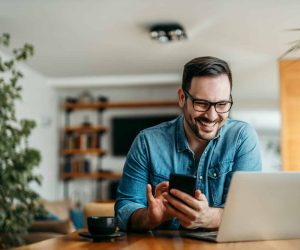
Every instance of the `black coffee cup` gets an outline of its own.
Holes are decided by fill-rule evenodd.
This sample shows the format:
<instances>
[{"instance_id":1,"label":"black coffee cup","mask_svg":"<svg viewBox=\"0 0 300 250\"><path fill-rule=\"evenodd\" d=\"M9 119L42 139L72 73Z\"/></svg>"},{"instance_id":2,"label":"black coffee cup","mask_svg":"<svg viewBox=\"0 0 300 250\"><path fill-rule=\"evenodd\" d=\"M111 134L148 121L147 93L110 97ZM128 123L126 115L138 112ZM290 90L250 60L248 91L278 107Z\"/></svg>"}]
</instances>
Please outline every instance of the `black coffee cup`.
<instances>
[{"instance_id":1,"label":"black coffee cup","mask_svg":"<svg viewBox=\"0 0 300 250\"><path fill-rule=\"evenodd\" d=\"M113 234L116 230L116 222L115 217L107 217L95 216L91 216L87 218L87 224L89 233L93 235L106 235Z\"/></svg>"}]
</instances>

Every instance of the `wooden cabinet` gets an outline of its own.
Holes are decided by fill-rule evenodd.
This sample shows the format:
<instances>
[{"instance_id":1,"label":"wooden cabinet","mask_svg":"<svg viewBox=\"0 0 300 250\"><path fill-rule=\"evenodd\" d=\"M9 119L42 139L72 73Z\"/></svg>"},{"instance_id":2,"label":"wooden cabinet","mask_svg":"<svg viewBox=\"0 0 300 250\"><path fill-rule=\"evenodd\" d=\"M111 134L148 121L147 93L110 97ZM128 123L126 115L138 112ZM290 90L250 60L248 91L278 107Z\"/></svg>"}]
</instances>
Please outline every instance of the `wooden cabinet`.
<instances>
[{"instance_id":1,"label":"wooden cabinet","mask_svg":"<svg viewBox=\"0 0 300 250\"><path fill-rule=\"evenodd\" d=\"M280 95L281 107L282 124L281 133L281 153L283 169L286 170L300 170L300 60L285 60L280 62L280 75L281 91Z\"/></svg>"}]
</instances>

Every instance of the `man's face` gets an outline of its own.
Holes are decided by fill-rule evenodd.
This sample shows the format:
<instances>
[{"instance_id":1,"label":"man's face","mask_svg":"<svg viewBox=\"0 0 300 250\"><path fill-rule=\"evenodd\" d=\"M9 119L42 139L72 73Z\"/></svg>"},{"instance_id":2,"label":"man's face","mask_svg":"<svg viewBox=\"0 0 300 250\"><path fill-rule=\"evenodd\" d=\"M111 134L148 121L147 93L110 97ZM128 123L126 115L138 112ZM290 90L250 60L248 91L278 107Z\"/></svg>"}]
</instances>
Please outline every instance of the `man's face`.
<instances>
[{"instance_id":1,"label":"man's face","mask_svg":"<svg viewBox=\"0 0 300 250\"><path fill-rule=\"evenodd\" d=\"M229 112L225 113L217 113L214 106L211 106L209 110L205 111L194 111L192 99L193 98L185 96L185 95L182 89L178 92L180 101L184 101L180 105L183 109L184 116L185 120L185 126L186 132L196 138L208 141L213 139L217 134L219 130L229 116ZM230 83L227 75L223 74L216 77L195 77L192 79L191 86L188 92L194 99L198 99L205 100L211 102L215 102L230 101Z\"/></svg>"}]
</instances>

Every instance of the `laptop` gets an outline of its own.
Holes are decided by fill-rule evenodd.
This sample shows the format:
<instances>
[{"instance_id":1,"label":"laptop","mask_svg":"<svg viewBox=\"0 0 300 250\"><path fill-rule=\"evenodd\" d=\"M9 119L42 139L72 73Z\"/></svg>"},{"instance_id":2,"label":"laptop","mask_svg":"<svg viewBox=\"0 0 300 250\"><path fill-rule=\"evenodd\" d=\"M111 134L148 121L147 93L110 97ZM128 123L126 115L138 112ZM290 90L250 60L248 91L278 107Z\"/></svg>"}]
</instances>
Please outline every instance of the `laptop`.
<instances>
[{"instance_id":1,"label":"laptop","mask_svg":"<svg viewBox=\"0 0 300 250\"><path fill-rule=\"evenodd\" d=\"M220 226L218 232L204 232L194 231L182 232L182 236L203 240L218 242L253 241L262 240L266 240L289 239L300 238L300 172L279 172L273 173L251 172L238 172L233 175L230 186Z\"/></svg>"}]
</instances>

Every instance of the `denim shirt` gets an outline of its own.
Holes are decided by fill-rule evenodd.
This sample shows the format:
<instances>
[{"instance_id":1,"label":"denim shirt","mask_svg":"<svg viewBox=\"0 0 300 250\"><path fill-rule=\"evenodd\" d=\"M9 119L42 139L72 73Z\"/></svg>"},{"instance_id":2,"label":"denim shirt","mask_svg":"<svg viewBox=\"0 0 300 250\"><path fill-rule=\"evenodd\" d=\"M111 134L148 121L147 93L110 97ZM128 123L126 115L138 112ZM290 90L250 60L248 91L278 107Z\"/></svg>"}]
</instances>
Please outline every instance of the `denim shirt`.
<instances>
[{"instance_id":1,"label":"denim shirt","mask_svg":"<svg viewBox=\"0 0 300 250\"><path fill-rule=\"evenodd\" d=\"M129 152L124 166L122 178L118 188L115 209L118 225L121 230L126 230L128 222L133 212L138 209L147 207L146 186L150 182L154 194L156 185L164 181L168 181L170 173L176 173L192 175L197 175L197 189L204 193L211 207L224 207L230 183L232 176L235 171L261 171L261 158L257 135L254 129L247 123L240 121L229 119L224 124L215 138L209 142L201 156L197 167L193 151L190 148L184 130L183 119L182 115L175 119L141 131L134 141ZM180 225L178 220L175 218L162 224L157 228L164 229L178 229Z\"/></svg>"}]
</instances>

